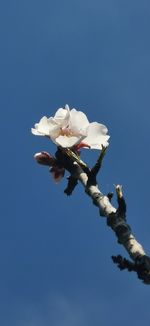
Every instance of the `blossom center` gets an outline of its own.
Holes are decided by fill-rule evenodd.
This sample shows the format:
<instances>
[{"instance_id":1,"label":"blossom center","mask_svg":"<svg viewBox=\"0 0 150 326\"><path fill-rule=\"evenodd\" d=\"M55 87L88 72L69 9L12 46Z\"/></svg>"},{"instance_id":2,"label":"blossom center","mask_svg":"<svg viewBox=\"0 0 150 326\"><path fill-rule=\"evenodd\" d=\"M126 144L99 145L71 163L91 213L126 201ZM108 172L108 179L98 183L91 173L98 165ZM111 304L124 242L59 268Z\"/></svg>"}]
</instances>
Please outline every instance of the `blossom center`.
<instances>
[{"instance_id":1,"label":"blossom center","mask_svg":"<svg viewBox=\"0 0 150 326\"><path fill-rule=\"evenodd\" d=\"M69 137L74 136L74 133L67 127L65 128L61 128L60 133L61 136L65 136Z\"/></svg>"}]
</instances>

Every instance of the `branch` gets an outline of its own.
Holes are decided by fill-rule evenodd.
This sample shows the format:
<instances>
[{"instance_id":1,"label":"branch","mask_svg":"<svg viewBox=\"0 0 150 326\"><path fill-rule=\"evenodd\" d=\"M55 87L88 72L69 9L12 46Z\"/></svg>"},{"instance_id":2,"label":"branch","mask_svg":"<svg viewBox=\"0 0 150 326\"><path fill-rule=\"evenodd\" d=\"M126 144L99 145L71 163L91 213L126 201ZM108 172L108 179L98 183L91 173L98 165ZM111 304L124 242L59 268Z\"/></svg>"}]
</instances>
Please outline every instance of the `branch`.
<instances>
[{"instance_id":1,"label":"branch","mask_svg":"<svg viewBox=\"0 0 150 326\"><path fill-rule=\"evenodd\" d=\"M119 244L123 245L133 262L128 261L120 256L112 257L113 261L117 264L120 269L126 269L137 272L139 278L143 280L143 283L150 284L150 257L146 256L144 249L134 236L130 227L126 221L126 205L122 190L122 186L119 185L115 186L118 204L118 208L115 208L111 203L112 193L108 194L107 196L103 194L97 184L96 180L96 176L101 166L102 161L105 151L102 152L94 167L90 170L85 163L78 158L75 157L71 150L59 150L59 157L63 162L64 166L71 174L75 179L78 179L85 189L86 194L90 196L94 204L99 208L99 215L107 218L107 224L114 232L118 240Z\"/></svg>"},{"instance_id":2,"label":"branch","mask_svg":"<svg viewBox=\"0 0 150 326\"><path fill-rule=\"evenodd\" d=\"M107 218L107 224L114 232L118 240L118 243L124 246L132 261L126 259L119 255L117 256L112 256L112 260L117 265L120 270L126 269L130 272L132 271L137 272L138 278L142 279L145 284L150 284L150 257L146 255L143 248L132 233L131 229L126 220L126 205L121 185L116 185L115 187L118 205L117 209L110 203L114 194L109 192L107 196L103 194L98 186L96 178L98 173L100 170L106 150L103 146L101 153L95 165L90 169L81 159L77 152L68 148L64 148L58 147L58 148L54 158L46 152L37 153L35 156L36 161L41 164L51 166L50 172L55 173L55 180L63 177L65 170L69 171L70 175L68 178L68 185L64 192L68 195L71 195L79 180L85 190L86 194L90 196L93 202L99 209L99 215Z\"/></svg>"}]
</instances>

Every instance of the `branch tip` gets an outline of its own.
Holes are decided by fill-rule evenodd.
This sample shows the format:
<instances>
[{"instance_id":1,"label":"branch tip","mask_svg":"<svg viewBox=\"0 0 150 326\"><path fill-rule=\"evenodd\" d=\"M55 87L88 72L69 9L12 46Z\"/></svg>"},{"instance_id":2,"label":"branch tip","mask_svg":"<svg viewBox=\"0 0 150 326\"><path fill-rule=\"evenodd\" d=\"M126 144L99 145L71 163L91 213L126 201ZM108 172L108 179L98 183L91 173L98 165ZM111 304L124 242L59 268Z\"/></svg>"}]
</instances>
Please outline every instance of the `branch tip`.
<instances>
[{"instance_id":1,"label":"branch tip","mask_svg":"<svg viewBox=\"0 0 150 326\"><path fill-rule=\"evenodd\" d=\"M122 186L123 185L115 185L114 183L114 185L116 192L118 198L121 199L123 197Z\"/></svg>"},{"instance_id":2,"label":"branch tip","mask_svg":"<svg viewBox=\"0 0 150 326\"><path fill-rule=\"evenodd\" d=\"M105 155L107 147L104 147L102 144L102 148L99 156L95 164L91 170L90 174L90 178L94 180L94 177L96 180L96 177L101 168L103 159Z\"/></svg>"},{"instance_id":3,"label":"branch tip","mask_svg":"<svg viewBox=\"0 0 150 326\"><path fill-rule=\"evenodd\" d=\"M118 205L118 210L117 208L118 215L122 216L123 219L126 219L126 204L125 200L123 196L122 187L122 185L114 185L115 187L117 197Z\"/></svg>"}]
</instances>

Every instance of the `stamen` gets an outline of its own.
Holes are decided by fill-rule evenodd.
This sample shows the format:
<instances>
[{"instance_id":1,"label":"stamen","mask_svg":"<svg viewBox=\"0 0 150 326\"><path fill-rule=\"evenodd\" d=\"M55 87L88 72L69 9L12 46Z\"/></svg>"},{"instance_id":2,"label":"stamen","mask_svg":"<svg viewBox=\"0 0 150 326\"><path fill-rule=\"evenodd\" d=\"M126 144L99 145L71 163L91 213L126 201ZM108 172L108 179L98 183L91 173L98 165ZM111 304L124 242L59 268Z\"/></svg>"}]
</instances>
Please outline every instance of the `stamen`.
<instances>
[{"instance_id":1,"label":"stamen","mask_svg":"<svg viewBox=\"0 0 150 326\"><path fill-rule=\"evenodd\" d=\"M67 127L62 129L61 127L60 135L69 137L73 136L73 132Z\"/></svg>"}]
</instances>

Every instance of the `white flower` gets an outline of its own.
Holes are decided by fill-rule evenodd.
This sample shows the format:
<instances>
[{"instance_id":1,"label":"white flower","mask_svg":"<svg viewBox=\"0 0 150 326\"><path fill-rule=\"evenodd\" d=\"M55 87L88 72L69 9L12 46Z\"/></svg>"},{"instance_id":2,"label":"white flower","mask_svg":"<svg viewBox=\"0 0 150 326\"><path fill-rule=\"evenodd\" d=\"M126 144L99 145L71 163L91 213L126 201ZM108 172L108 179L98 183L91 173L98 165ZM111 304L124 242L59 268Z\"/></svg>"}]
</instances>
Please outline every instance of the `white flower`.
<instances>
[{"instance_id":1,"label":"white flower","mask_svg":"<svg viewBox=\"0 0 150 326\"><path fill-rule=\"evenodd\" d=\"M65 148L70 148L77 145L78 148L83 147L89 147L93 149L102 149L102 146L107 147L108 143L109 136L107 134L108 131L105 125L95 122L89 123L88 119L84 113L75 109L70 110L68 105L66 105L65 108L59 108L53 117L48 118L44 116L39 122L35 124L34 128L31 129L31 131L34 135L45 136L49 137L56 145Z\"/></svg>"}]
</instances>

